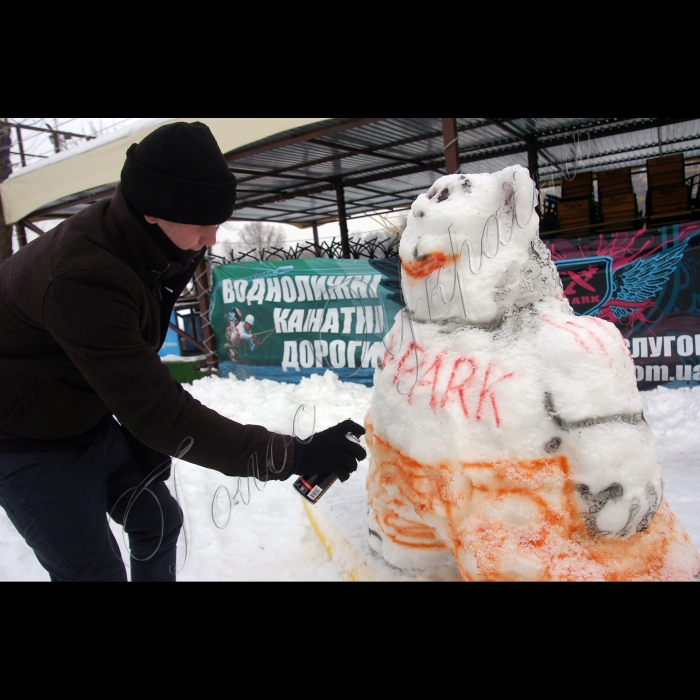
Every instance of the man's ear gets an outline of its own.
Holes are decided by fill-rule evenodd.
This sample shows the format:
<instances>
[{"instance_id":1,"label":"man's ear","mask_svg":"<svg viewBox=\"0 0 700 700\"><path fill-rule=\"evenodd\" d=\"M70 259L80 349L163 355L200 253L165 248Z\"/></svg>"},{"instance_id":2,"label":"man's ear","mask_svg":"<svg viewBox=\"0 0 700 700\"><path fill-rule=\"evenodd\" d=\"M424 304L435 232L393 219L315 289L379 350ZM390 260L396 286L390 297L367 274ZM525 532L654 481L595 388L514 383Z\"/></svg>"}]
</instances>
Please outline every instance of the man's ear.
<instances>
[{"instance_id":1,"label":"man's ear","mask_svg":"<svg viewBox=\"0 0 700 700\"><path fill-rule=\"evenodd\" d=\"M158 218L150 216L144 215L144 219L150 224L157 224L159 220Z\"/></svg>"}]
</instances>

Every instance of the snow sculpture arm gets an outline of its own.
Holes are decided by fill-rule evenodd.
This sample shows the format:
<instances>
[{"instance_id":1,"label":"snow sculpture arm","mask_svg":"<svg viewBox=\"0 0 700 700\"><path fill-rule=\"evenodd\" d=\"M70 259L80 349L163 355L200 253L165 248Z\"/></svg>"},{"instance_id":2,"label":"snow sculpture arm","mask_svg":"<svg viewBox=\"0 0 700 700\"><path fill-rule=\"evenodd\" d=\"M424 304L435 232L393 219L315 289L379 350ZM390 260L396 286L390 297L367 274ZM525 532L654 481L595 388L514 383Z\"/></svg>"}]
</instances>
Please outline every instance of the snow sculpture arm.
<instances>
[{"instance_id":1,"label":"snow sculpture arm","mask_svg":"<svg viewBox=\"0 0 700 700\"><path fill-rule=\"evenodd\" d=\"M657 459L655 439L644 418L631 359L620 334L612 324L593 317L572 317L543 313L540 340L545 353L549 388L544 393L545 408L552 422L553 436L544 449L551 454L564 454L570 462L582 516L588 532L593 535L624 538L646 529L662 499L662 483Z\"/></svg>"}]
</instances>

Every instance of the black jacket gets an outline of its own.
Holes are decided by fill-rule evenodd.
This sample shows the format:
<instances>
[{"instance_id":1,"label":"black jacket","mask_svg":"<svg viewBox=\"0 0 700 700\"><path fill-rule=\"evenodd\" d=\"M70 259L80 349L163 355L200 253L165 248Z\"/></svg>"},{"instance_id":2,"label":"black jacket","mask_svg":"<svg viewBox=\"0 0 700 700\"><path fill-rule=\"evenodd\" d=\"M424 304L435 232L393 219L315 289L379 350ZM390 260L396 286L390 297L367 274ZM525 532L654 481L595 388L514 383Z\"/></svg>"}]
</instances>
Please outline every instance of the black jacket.
<instances>
[{"instance_id":1,"label":"black jacket","mask_svg":"<svg viewBox=\"0 0 700 700\"><path fill-rule=\"evenodd\" d=\"M165 338L174 304L205 252L204 248L185 269L168 259L144 229L118 187L114 197L91 206L24 247L0 266L0 440L23 438L53 440L81 435L111 414L140 441L154 450L174 456L190 437L193 441L185 460L233 476L246 476L256 460L262 477L270 456L274 465L268 478L287 477L293 460L294 443L288 436L275 436L262 426L237 424L201 404L176 382L157 354Z\"/></svg>"}]
</instances>

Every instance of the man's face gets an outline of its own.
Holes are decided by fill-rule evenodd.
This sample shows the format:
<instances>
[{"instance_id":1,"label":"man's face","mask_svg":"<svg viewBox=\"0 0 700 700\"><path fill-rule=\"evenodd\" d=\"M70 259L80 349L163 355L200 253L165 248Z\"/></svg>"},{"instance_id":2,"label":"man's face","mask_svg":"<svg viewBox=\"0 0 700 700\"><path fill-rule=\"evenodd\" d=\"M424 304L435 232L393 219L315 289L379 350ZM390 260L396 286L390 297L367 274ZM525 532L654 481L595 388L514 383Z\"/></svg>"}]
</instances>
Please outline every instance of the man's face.
<instances>
[{"instance_id":1,"label":"man's face","mask_svg":"<svg viewBox=\"0 0 700 700\"><path fill-rule=\"evenodd\" d=\"M246 331L250 331L251 327L251 324L247 322L245 322L244 325Z\"/></svg>"},{"instance_id":2,"label":"man's face","mask_svg":"<svg viewBox=\"0 0 700 700\"><path fill-rule=\"evenodd\" d=\"M145 220L151 224L157 224L174 244L179 248L183 250L199 251L204 246L210 246L216 243L217 225L204 226L171 222L169 221L149 216L144 216Z\"/></svg>"}]
</instances>

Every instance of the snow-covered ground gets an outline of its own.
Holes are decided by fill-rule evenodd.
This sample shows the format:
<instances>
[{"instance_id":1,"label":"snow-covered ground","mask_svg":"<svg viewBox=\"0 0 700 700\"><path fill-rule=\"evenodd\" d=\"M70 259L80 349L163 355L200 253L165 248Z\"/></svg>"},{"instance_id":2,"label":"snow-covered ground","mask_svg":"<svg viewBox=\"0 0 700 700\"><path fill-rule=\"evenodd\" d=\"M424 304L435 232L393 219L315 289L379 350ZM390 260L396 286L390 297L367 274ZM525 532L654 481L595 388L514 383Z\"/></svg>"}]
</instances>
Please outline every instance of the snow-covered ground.
<instances>
[{"instance_id":1,"label":"snow-covered ground","mask_svg":"<svg viewBox=\"0 0 700 700\"><path fill-rule=\"evenodd\" d=\"M242 481L243 492L237 496L227 525L222 528L228 513L225 487L232 496L236 493L237 480L179 460L168 484L175 492L174 478L178 479L178 490L186 512L189 542L181 535L179 549L179 581L345 581L349 578L331 561L312 528L304 511L302 498L293 490L291 482L270 482L261 490ZM303 436L310 434L315 406L317 432L349 417L361 424L371 400L372 388L340 380L329 370L324 376L317 375L295 384L279 383L266 380L207 377L186 386L192 395L221 414L240 422L258 424L288 434L300 406L306 406L297 419L298 433ZM672 509L684 524L696 547L700 549L700 387L668 389L662 387L642 393L645 416L658 440L659 457L665 485L665 495ZM47 581L48 576L0 508L0 581ZM367 468L364 462L352 479L363 478ZM114 526L117 539L121 541L121 528ZM345 486L338 481L332 489L341 489Z\"/></svg>"}]
</instances>

